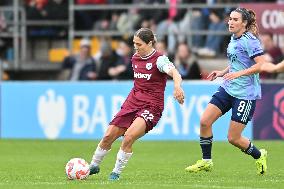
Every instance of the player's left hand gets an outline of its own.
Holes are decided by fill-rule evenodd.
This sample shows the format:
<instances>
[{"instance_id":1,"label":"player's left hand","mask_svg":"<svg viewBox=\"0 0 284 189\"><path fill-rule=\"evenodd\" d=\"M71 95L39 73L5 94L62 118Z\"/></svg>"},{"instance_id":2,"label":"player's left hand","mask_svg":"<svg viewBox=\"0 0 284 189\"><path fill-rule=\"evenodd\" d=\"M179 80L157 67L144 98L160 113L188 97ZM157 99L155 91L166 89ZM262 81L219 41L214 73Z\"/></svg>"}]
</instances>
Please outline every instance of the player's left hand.
<instances>
[{"instance_id":1,"label":"player's left hand","mask_svg":"<svg viewBox=\"0 0 284 189\"><path fill-rule=\"evenodd\" d=\"M224 79L227 80L232 80L237 78L241 76L242 75L238 72L234 72L232 73L228 73L223 76Z\"/></svg>"},{"instance_id":2,"label":"player's left hand","mask_svg":"<svg viewBox=\"0 0 284 189\"><path fill-rule=\"evenodd\" d=\"M184 97L185 99L184 94L184 92L182 88L180 87L178 87L174 89L174 98L180 103L178 104L183 104L184 102Z\"/></svg>"}]
</instances>

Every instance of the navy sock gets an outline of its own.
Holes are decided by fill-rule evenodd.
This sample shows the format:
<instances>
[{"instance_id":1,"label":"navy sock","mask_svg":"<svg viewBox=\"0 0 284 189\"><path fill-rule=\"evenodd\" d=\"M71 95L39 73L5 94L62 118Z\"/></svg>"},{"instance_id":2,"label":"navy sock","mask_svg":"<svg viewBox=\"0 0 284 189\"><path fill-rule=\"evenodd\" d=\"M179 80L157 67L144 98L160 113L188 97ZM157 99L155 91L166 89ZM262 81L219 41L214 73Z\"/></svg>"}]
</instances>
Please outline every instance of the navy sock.
<instances>
[{"instance_id":1,"label":"navy sock","mask_svg":"<svg viewBox=\"0 0 284 189\"><path fill-rule=\"evenodd\" d=\"M244 152L249 155L250 155L255 159L259 159L261 155L261 152L250 142L249 146Z\"/></svg>"},{"instance_id":2,"label":"navy sock","mask_svg":"<svg viewBox=\"0 0 284 189\"><path fill-rule=\"evenodd\" d=\"M200 144L202 151L203 156L201 157L204 159L211 159L211 152L212 146L213 136L207 138L203 137L200 137Z\"/></svg>"}]
</instances>

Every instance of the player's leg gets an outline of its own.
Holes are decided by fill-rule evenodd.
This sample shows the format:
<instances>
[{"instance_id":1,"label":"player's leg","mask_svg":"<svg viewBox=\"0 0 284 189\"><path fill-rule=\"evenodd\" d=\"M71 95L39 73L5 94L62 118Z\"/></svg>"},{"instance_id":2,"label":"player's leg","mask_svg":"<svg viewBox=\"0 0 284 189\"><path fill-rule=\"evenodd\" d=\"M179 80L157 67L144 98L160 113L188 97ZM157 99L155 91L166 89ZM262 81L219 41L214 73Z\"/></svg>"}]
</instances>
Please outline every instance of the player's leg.
<instances>
[{"instance_id":1,"label":"player's leg","mask_svg":"<svg viewBox=\"0 0 284 189\"><path fill-rule=\"evenodd\" d=\"M122 140L121 148L124 152L128 153L132 153L132 146L135 141L145 135L146 127L146 123L144 119L140 117L137 117L131 125L126 131L124 135L123 142Z\"/></svg>"},{"instance_id":2,"label":"player's leg","mask_svg":"<svg viewBox=\"0 0 284 189\"><path fill-rule=\"evenodd\" d=\"M233 121L231 121L231 122L228 134L228 141L233 145L237 147L247 154L252 156L256 161L257 171L259 174L263 174L266 172L267 168L266 160L267 156L267 151L264 149L258 150L258 148L247 138L241 135L242 132L245 127L245 125L244 124Z\"/></svg>"},{"instance_id":3,"label":"player's leg","mask_svg":"<svg viewBox=\"0 0 284 189\"><path fill-rule=\"evenodd\" d=\"M108 150L112 149L111 148L111 146L115 140L121 136L123 136L125 133L127 129L128 128L119 127L114 125L110 125L107 130L103 137L98 146L103 149Z\"/></svg>"},{"instance_id":4,"label":"player's leg","mask_svg":"<svg viewBox=\"0 0 284 189\"><path fill-rule=\"evenodd\" d=\"M205 111L202 115L200 122L200 144L202 151L203 156L202 158L206 160L207 159L211 160L211 154L213 137L212 128L213 123L221 116L222 116L222 112L221 111L216 105L209 103Z\"/></svg>"},{"instance_id":5,"label":"player's leg","mask_svg":"<svg viewBox=\"0 0 284 189\"><path fill-rule=\"evenodd\" d=\"M200 122L200 144L202 151L202 160L198 160L194 165L188 166L185 170L189 172L197 172L202 170L209 171L213 168L213 163L211 158L212 142L213 140L212 125L222 114L221 110L216 106L213 104L209 103L207 107L202 115Z\"/></svg>"},{"instance_id":6,"label":"player's leg","mask_svg":"<svg viewBox=\"0 0 284 189\"><path fill-rule=\"evenodd\" d=\"M212 170L213 166L212 158L211 156L212 144L213 140L212 125L217 119L223 115L228 111L231 109L231 105L232 97L221 87L219 87L219 88L212 97L212 98L209 103L201 117L200 124L200 144L202 151L202 159L197 161L196 163L192 165L187 167L185 170L189 172L196 172L201 171L203 170L208 171Z\"/></svg>"},{"instance_id":7,"label":"player's leg","mask_svg":"<svg viewBox=\"0 0 284 189\"><path fill-rule=\"evenodd\" d=\"M112 143L118 138L124 134L126 130L126 128L124 128L118 127L114 125L110 125L107 130L99 144L96 149L93 155L92 160L90 166L90 175L95 174L96 174L100 171L99 166L101 163L103 159L107 154L110 151Z\"/></svg>"},{"instance_id":8,"label":"player's leg","mask_svg":"<svg viewBox=\"0 0 284 189\"><path fill-rule=\"evenodd\" d=\"M231 144L239 148L244 151L249 145L250 144L250 140L247 138L241 135L242 133L242 132L246 126L242 123L239 123L235 121L231 121L230 124L227 138L230 144ZM258 150L254 153L258 153L259 152ZM258 156L258 154L255 155Z\"/></svg>"},{"instance_id":9,"label":"player's leg","mask_svg":"<svg viewBox=\"0 0 284 189\"><path fill-rule=\"evenodd\" d=\"M243 130L245 129L246 125L252 118L254 112L255 106L256 101L235 99L235 101L232 108L232 114L231 121L228 133L228 141L233 145L237 147L247 154L252 156L256 161L257 171L259 174L263 174L266 172L267 168L266 159L267 155L267 151L263 149L260 150L254 145L252 143L249 139L243 136L242 135Z\"/></svg>"},{"instance_id":10,"label":"player's leg","mask_svg":"<svg viewBox=\"0 0 284 189\"><path fill-rule=\"evenodd\" d=\"M132 155L132 146L135 141L144 135L145 135L146 127L146 123L144 119L138 116L127 130L124 135L124 137L120 148L118 153L117 154L117 158L114 169L110 175L109 179L112 180L118 180L121 173L124 168Z\"/></svg>"}]
</instances>

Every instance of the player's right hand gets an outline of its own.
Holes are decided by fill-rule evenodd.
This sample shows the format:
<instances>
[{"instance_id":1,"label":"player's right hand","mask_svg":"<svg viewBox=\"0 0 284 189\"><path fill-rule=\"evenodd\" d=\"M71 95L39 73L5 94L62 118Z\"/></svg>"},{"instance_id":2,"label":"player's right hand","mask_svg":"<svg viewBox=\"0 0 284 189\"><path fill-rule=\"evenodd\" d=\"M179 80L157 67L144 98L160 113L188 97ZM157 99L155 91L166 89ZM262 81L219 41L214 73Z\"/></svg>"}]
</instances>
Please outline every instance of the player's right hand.
<instances>
[{"instance_id":1,"label":"player's right hand","mask_svg":"<svg viewBox=\"0 0 284 189\"><path fill-rule=\"evenodd\" d=\"M184 98L185 98L183 89L180 87L178 87L174 89L174 98L180 103L178 104L183 104L184 102Z\"/></svg>"},{"instance_id":2,"label":"player's right hand","mask_svg":"<svg viewBox=\"0 0 284 189\"><path fill-rule=\"evenodd\" d=\"M215 80L217 77L221 77L222 75L222 71L213 71L207 76L207 80L208 79L211 81Z\"/></svg>"}]
</instances>

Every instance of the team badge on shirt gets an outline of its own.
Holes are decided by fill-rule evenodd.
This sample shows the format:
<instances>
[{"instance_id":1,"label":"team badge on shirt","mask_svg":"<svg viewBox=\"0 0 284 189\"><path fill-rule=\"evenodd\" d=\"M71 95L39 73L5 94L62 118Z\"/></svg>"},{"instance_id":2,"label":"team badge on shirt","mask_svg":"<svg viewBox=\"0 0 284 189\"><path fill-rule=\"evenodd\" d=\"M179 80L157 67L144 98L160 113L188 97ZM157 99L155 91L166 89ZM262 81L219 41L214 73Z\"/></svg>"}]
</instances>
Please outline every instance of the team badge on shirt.
<instances>
[{"instance_id":1,"label":"team badge on shirt","mask_svg":"<svg viewBox=\"0 0 284 189\"><path fill-rule=\"evenodd\" d=\"M146 63L146 69L149 70L152 68L152 63Z\"/></svg>"}]
</instances>

